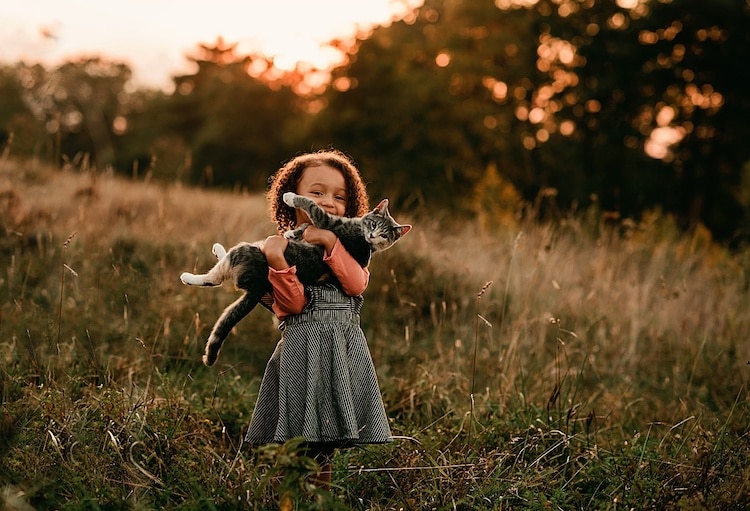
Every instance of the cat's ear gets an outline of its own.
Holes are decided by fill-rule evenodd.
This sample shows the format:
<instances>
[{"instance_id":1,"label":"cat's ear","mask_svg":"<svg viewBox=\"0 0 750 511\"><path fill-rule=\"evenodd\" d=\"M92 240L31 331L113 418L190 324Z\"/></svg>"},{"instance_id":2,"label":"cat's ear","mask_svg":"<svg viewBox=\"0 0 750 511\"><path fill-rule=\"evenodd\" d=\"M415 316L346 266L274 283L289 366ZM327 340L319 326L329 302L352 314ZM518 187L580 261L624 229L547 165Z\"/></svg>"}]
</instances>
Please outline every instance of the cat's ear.
<instances>
[{"instance_id":1,"label":"cat's ear","mask_svg":"<svg viewBox=\"0 0 750 511\"><path fill-rule=\"evenodd\" d=\"M412 226L407 224L408 225L401 225L397 226L397 230L399 233L399 238L400 238L404 236L412 229Z\"/></svg>"},{"instance_id":2,"label":"cat's ear","mask_svg":"<svg viewBox=\"0 0 750 511\"><path fill-rule=\"evenodd\" d=\"M374 208L373 213L378 213L376 214L384 215L388 210L388 206L389 200L386 198L381 200L379 204Z\"/></svg>"}]
</instances>

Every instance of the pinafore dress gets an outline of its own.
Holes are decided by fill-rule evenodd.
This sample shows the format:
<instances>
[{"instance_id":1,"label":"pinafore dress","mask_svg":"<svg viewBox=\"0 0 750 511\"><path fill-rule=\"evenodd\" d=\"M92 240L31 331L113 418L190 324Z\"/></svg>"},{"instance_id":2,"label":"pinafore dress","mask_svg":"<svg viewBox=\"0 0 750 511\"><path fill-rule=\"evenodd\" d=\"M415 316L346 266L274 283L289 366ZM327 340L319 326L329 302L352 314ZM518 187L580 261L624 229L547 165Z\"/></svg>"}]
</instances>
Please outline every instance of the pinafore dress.
<instances>
[{"instance_id":1,"label":"pinafore dress","mask_svg":"<svg viewBox=\"0 0 750 511\"><path fill-rule=\"evenodd\" d=\"M283 334L266 367L255 408L246 436L246 441L251 444L281 443L296 437L305 437L309 443L322 443L338 447L387 442L392 439L374 367L364 334L360 326L360 312L363 301L362 296L349 297L333 283L307 286L308 302L301 314L286 317L279 327Z\"/></svg>"}]
</instances>

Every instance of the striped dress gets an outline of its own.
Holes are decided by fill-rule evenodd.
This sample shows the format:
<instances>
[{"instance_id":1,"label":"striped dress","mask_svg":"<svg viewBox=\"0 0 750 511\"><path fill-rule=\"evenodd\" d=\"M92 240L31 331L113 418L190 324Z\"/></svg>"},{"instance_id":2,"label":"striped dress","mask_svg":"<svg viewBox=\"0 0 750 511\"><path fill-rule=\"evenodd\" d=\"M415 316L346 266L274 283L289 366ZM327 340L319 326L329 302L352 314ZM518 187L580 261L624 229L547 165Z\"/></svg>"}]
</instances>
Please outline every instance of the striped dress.
<instances>
[{"instance_id":1,"label":"striped dress","mask_svg":"<svg viewBox=\"0 0 750 511\"><path fill-rule=\"evenodd\" d=\"M251 444L282 443L295 437L305 437L309 443L323 443L341 447L359 444L384 443L392 439L371 357L364 334L360 327L360 312L363 300L361 296L349 297L332 283L306 287L308 302L301 314L286 317L279 327L283 333L266 367L255 408L245 440Z\"/></svg>"}]
</instances>

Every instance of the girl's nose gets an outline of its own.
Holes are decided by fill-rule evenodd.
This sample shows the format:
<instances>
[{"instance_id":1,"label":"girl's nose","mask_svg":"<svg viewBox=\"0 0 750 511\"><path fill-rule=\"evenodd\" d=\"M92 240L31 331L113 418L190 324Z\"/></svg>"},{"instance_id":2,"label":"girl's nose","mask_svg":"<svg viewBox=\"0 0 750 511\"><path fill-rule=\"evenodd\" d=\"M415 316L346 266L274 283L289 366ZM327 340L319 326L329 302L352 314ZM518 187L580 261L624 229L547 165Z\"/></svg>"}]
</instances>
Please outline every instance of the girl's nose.
<instances>
[{"instance_id":1,"label":"girl's nose","mask_svg":"<svg viewBox=\"0 0 750 511\"><path fill-rule=\"evenodd\" d=\"M332 208L334 204L333 198L332 197L328 195L324 195L321 199L320 204L322 207L327 208Z\"/></svg>"}]
</instances>

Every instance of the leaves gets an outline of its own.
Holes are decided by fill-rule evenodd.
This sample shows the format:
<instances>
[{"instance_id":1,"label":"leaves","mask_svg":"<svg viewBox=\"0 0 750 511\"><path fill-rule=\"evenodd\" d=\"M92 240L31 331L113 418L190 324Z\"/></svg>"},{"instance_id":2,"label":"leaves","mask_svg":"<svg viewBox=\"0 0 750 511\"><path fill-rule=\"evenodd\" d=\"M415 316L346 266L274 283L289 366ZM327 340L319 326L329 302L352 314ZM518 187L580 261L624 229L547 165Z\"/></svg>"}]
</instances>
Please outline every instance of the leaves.
<instances>
[{"instance_id":1,"label":"leaves","mask_svg":"<svg viewBox=\"0 0 750 511\"><path fill-rule=\"evenodd\" d=\"M175 78L173 92L130 91L128 66L97 57L72 61L49 71L38 65L1 69L0 141L6 153L39 156L58 162L88 153L99 169L112 164L122 174L183 181L193 184L264 190L268 175L300 151L335 146L354 156L374 197L389 197L397 209L450 208L455 217L472 218L479 211L483 224L512 222L504 203L533 202L546 190L557 190L552 206L535 211L543 218L591 205L607 218L636 218L655 208L675 216L682 229L706 225L718 240L740 242L750 236L748 202L743 196L742 171L750 157L747 118L749 113L747 52L750 47L750 6L737 0L691 0L623 2L549 0L480 2L465 0L427 0L405 18L361 35L351 48L332 42L348 54L343 64L332 70L329 87L313 84L323 72L305 65L285 73L274 67L271 57L239 53L236 43L202 43L189 58L197 70Z\"/></svg>"}]
</instances>

